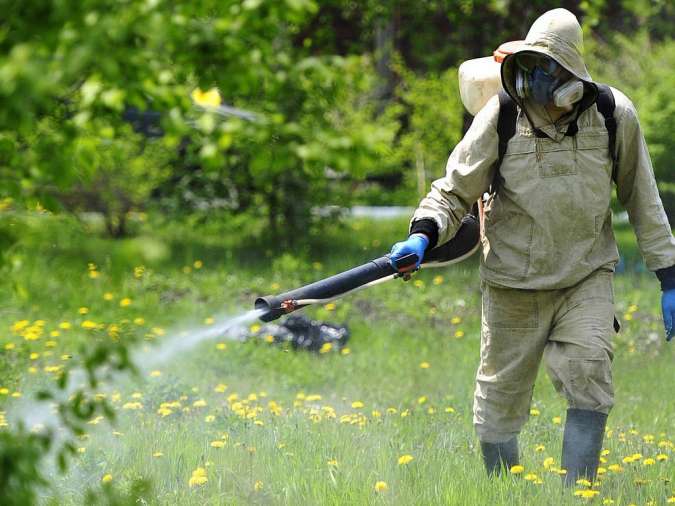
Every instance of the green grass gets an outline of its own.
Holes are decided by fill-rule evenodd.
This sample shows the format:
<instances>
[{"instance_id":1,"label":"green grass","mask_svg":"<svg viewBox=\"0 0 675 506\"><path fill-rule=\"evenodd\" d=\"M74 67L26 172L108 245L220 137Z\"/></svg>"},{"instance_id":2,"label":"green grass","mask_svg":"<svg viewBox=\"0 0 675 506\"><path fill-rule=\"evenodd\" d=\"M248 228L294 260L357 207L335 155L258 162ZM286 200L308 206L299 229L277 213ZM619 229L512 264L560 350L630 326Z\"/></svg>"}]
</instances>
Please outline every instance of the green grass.
<instances>
[{"instance_id":1,"label":"green grass","mask_svg":"<svg viewBox=\"0 0 675 506\"><path fill-rule=\"evenodd\" d=\"M559 467L562 429L552 418L564 415L565 405L542 373L535 390L532 415L520 439L525 473L488 481L483 470L471 421L473 383L479 350L480 294L475 258L461 265L418 274L411 283L394 281L338 300L334 309L316 308L307 311L315 317L350 325L349 354L293 352L261 341L229 342L223 351L213 340L158 368L162 375L120 380L101 388L119 412L114 427L102 419L77 445L83 448L66 476L52 475L52 487L43 493L57 504L82 503L86 486L98 487L103 475L112 475L111 486L125 490L138 478L150 479L153 489L144 499L153 504L574 504L587 501L560 487L560 477L543 469L544 458L553 457ZM21 215L3 218L4 231L10 229L17 242L4 253L0 315L0 386L27 395L31 385L45 380L44 366L78 361L79 351L99 340L108 340L111 323L118 326L119 339L151 344L172 335L172 330L251 309L254 298L321 278L380 255L405 234L406 222L352 222L346 227L330 229L295 254L275 255L272 247L257 241L236 249L237 233L212 224L201 228L141 224L137 239L114 242L101 238L93 230L63 218ZM675 421L673 347L663 342L656 278L635 268L616 277L617 311L624 328L615 341L614 375L617 400L609 421L607 465L620 463L623 473L606 472L594 504L610 498L617 504L663 504L673 493ZM41 338L28 342L11 329L20 320L44 320ZM621 248L636 259L634 238L620 228ZM189 487L191 475L199 467L206 469L207 483ZM18 399L0 395L0 408L9 418ZM158 415L161 402L180 401L168 416ZM642 462L661 453L669 459L650 466ZM625 455L643 454L637 463L621 463ZM81 327L88 320L104 327L88 330ZM281 406L278 416L270 412L270 400ZM398 465L401 455L413 455L411 463ZM378 480L387 483L387 491L375 492ZM129 402L141 402L142 409L124 409ZM97 277L90 277L88 263L96 264ZM541 485L523 478L535 472ZM210 446L217 439L226 442L222 449ZM58 329L60 322L70 322L71 330ZM223 393L213 390L220 384L228 385Z\"/></svg>"}]
</instances>

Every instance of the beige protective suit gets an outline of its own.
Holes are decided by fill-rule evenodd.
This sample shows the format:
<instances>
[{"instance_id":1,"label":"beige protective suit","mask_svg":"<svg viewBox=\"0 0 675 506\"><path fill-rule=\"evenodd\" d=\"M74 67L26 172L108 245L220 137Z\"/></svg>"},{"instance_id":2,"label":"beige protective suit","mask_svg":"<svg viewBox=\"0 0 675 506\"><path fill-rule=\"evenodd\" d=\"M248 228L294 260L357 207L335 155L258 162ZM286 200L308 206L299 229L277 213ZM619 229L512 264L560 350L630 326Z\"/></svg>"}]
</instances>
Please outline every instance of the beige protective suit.
<instances>
[{"instance_id":1,"label":"beige protective suit","mask_svg":"<svg viewBox=\"0 0 675 506\"><path fill-rule=\"evenodd\" d=\"M612 165L604 119L595 104L596 89L582 59L582 31L574 15L562 8L547 12L535 22L518 52L533 51L550 56L585 83L585 95L572 111L553 123L542 106L518 100L514 88L514 55L507 57L502 65L502 85L519 106L516 132L510 141L499 171L504 181L486 209L480 268L483 291L482 343L474 406L474 421L481 441L502 442L516 435L527 418L536 373L543 353L554 385L567 397L571 407L607 413L613 404L610 364L612 356L613 312L612 275L618 256L611 220ZM650 159L634 106L622 92L612 88L616 104L618 168L616 182L618 198L627 211L649 270L654 270L675 266L675 242L657 190ZM431 219L437 225L439 245L454 236L462 218L477 199L487 192L494 178L498 153L497 121L500 103L495 95L477 115L467 133L448 158L446 176L436 181L413 215L411 231L418 220ZM574 118L579 130L575 136L564 136Z\"/></svg>"}]
</instances>

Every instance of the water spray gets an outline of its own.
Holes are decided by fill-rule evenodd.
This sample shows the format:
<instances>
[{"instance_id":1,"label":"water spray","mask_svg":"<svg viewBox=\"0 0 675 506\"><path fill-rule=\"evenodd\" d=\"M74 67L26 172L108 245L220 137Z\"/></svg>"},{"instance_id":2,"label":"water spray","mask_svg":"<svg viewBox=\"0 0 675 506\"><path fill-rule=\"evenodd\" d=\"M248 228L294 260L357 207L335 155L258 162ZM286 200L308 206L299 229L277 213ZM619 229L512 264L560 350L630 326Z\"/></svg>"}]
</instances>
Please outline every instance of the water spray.
<instances>
[{"instance_id":1,"label":"water spray","mask_svg":"<svg viewBox=\"0 0 675 506\"><path fill-rule=\"evenodd\" d=\"M417 255L411 254L392 262L388 254L367 263L327 278L282 294L260 297L255 300L254 308L261 311L260 320L267 322L274 320L284 315L310 305L323 304L359 290L398 278L409 279L417 262ZM457 233L451 240L434 248L426 254L421 265L421 268L445 266L459 262L469 257L478 249L480 242L480 231L478 219L470 214L463 218Z\"/></svg>"}]
</instances>

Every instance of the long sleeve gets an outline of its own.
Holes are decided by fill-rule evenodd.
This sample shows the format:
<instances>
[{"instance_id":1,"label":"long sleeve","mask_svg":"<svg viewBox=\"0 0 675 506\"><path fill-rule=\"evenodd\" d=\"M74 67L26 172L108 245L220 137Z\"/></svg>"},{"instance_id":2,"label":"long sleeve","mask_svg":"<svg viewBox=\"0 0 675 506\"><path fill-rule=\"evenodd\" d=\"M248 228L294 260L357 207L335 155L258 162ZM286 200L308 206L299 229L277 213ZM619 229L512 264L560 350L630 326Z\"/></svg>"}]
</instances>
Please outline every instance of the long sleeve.
<instances>
[{"instance_id":1,"label":"long sleeve","mask_svg":"<svg viewBox=\"0 0 675 506\"><path fill-rule=\"evenodd\" d=\"M452 152L447 163L445 176L434 181L427 196L422 199L411 220L411 232L420 231L431 235L432 240L436 239L431 229L435 223L437 230L437 243L442 244L453 237L460 225L462 217L467 213L473 204L489 187L493 179L495 163L498 157L498 135L496 127L499 110L499 101L495 95L475 117L470 128Z\"/></svg>"},{"instance_id":2,"label":"long sleeve","mask_svg":"<svg viewBox=\"0 0 675 506\"><path fill-rule=\"evenodd\" d=\"M660 279L669 272L663 270L675 266L675 240L658 192L650 157L634 106L624 95L613 90L617 101L617 134L618 166L616 182L618 199L628 212L630 222L634 228L640 250L650 271L657 271Z\"/></svg>"}]
</instances>

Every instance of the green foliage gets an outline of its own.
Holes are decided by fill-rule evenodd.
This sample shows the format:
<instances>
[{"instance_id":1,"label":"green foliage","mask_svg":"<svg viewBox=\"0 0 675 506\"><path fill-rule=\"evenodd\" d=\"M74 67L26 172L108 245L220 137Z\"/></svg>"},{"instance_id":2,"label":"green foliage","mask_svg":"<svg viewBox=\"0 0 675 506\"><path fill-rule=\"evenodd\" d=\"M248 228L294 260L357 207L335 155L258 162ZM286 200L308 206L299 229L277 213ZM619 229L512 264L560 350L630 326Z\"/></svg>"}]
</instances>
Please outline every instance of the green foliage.
<instances>
[{"instance_id":1,"label":"green foliage","mask_svg":"<svg viewBox=\"0 0 675 506\"><path fill-rule=\"evenodd\" d=\"M651 41L645 32L629 37L617 35L608 44L595 40L589 46L588 64L594 78L600 82L604 82L616 87L625 93L635 104L651 156L655 174L666 210L672 223L675 218L675 174L672 170L675 160L675 144L671 134L675 128L675 91L672 86L675 63L675 40L671 39L656 43Z\"/></svg>"},{"instance_id":2,"label":"green foliage","mask_svg":"<svg viewBox=\"0 0 675 506\"><path fill-rule=\"evenodd\" d=\"M427 193L430 182L444 175L446 162L450 152L461 138L462 128L463 107L459 94L457 70L452 68L438 75L431 73L420 76L401 68L402 78L399 97L407 112L408 124L406 131L401 135L397 149L397 160L406 170L406 179L413 182L417 190L409 204L413 204Z\"/></svg>"},{"instance_id":3,"label":"green foliage","mask_svg":"<svg viewBox=\"0 0 675 506\"><path fill-rule=\"evenodd\" d=\"M9 506L22 506L34 504L38 488L47 484L40 471L40 466L45 453L49 448L51 439L47 436L32 434L21 427L12 432L0 431L0 503Z\"/></svg>"},{"instance_id":4,"label":"green foliage","mask_svg":"<svg viewBox=\"0 0 675 506\"><path fill-rule=\"evenodd\" d=\"M282 227L296 233L312 225L310 210L316 203L324 203L335 182L325 176L328 169L341 178L360 179L384 156L393 134L393 126L375 123L368 95L374 85L368 57L352 56L310 55L305 47L293 45L293 37L317 7L313 1L294 0L283 3L229 1L194 4L176 4L162 1L117 3L95 2L63 2L38 8L31 4L9 8L7 31L0 41L6 52L0 59L0 109L0 182L16 197L48 207L104 212L112 236L124 236L127 212L145 207L155 188L163 187L165 195L192 202L219 201L226 208L240 212L250 208L267 218L273 233L280 239L296 235L281 233ZM249 122L231 118L218 120L212 111L193 112L188 93L193 86L217 87L226 103L255 110L257 121ZM161 112L164 137L161 141L138 139L120 119L127 106ZM343 188L333 196L346 202L349 193ZM42 23L29 22L39 12ZM168 173L172 157L176 173Z\"/></svg>"}]
</instances>

